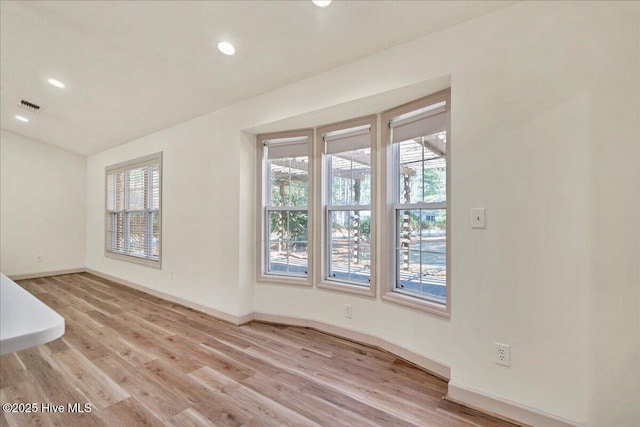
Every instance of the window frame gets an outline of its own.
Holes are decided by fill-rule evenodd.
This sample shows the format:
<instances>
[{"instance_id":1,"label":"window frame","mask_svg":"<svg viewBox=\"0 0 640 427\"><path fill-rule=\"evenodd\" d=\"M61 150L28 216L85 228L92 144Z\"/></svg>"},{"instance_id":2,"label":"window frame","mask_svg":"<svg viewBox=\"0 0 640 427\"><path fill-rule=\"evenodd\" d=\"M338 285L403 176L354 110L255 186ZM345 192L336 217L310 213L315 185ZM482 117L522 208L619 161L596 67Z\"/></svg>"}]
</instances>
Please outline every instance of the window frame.
<instances>
[{"instance_id":1,"label":"window frame","mask_svg":"<svg viewBox=\"0 0 640 427\"><path fill-rule=\"evenodd\" d=\"M313 156L314 138L313 129L299 129L290 131L276 132L256 135L256 164L258 172L256 193L257 197L256 205L258 212L256 216L256 278L258 283L270 283L311 287L313 283L314 259L314 238L313 234L314 226L313 216L315 203L314 198L314 179L315 161ZM309 168L308 173L307 218L307 248L308 254L307 277L283 274L282 275L267 273L267 255L268 251L267 226L267 207L266 203L268 195L267 190L268 181L267 176L266 159L264 155L264 142L269 140L295 137L308 137L307 150ZM281 210L285 211L300 210L293 207L277 207L271 210Z\"/></svg>"},{"instance_id":2,"label":"window frame","mask_svg":"<svg viewBox=\"0 0 640 427\"><path fill-rule=\"evenodd\" d=\"M376 220L377 192L377 143L378 137L377 114L361 117L322 126L316 129L316 143L315 158L318 163L319 177L316 184L316 194L320 195L315 200L315 210L322 218L316 223L315 232L316 237L315 252L322 255L317 260L315 281L317 288L371 297L375 298L377 294L377 258L376 254L377 242ZM370 237L371 247L370 280L368 287L348 282L335 280L328 280L326 277L329 270L330 256L329 252L330 248L329 224L329 205L330 197L329 188L331 173L328 169L328 164L323 135L327 133L366 125L370 125L371 145L371 200L370 204L371 220L371 233Z\"/></svg>"},{"instance_id":3,"label":"window frame","mask_svg":"<svg viewBox=\"0 0 640 427\"><path fill-rule=\"evenodd\" d=\"M163 151L127 161L111 165L105 167L105 172L104 176L105 180L105 203L104 207L105 217L104 252L105 257L131 262L137 264L161 269L162 265L162 210L163 196L162 192L163 186ZM112 174L127 171L154 164L158 164L159 176L159 205L157 211L159 225L158 258L157 260L147 257L114 251L110 249L108 237L109 230L107 225L110 217L115 211L108 210L108 176ZM131 213L144 213L146 218L150 218L149 214L157 210L151 209L146 208L142 210L130 210L124 209L125 218ZM125 186L125 201L129 196L129 189ZM145 223L147 234L150 223L145 219ZM148 184L145 190L145 194L150 191L150 187Z\"/></svg>"},{"instance_id":4,"label":"window frame","mask_svg":"<svg viewBox=\"0 0 640 427\"><path fill-rule=\"evenodd\" d=\"M381 296L382 300L438 315L447 318L451 317L451 243L452 239L451 232L451 157L452 153L451 120L451 92L450 88L385 111L381 115L381 170L383 177L381 182L383 202L381 206L382 212L382 227L387 229L381 233L380 247L388 253L382 261L380 275L385 282L385 286L381 289ZM447 218L446 231L446 296L444 305L439 303L415 296L409 295L395 291L397 262L396 251L396 205L395 198L396 188L394 144L391 140L391 129L389 125L391 119L416 110L446 100L447 120L446 124L447 138L446 177L446 201L445 206ZM416 202L416 210L420 207Z\"/></svg>"}]
</instances>

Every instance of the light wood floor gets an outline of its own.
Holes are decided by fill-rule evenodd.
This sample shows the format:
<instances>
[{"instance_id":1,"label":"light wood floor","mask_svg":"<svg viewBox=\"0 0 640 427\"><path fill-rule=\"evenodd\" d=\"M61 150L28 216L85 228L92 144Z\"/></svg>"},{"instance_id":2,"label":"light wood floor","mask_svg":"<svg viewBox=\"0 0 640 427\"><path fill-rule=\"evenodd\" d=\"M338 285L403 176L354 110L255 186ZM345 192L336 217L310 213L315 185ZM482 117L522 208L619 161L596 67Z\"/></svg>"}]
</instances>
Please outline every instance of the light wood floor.
<instances>
[{"instance_id":1,"label":"light wood floor","mask_svg":"<svg viewBox=\"0 0 640 427\"><path fill-rule=\"evenodd\" d=\"M0 357L0 401L64 404L64 413L3 413L0 418L1 425L116 426L168 425L175 426L435 426L479 426L504 427L513 425L445 401L447 383L387 353L308 329L257 323L236 327L199 313L88 274L75 274L20 281L21 285L66 318L66 332L62 338L43 346ZM91 403L91 412L82 414L67 412L67 403Z\"/></svg>"}]
</instances>

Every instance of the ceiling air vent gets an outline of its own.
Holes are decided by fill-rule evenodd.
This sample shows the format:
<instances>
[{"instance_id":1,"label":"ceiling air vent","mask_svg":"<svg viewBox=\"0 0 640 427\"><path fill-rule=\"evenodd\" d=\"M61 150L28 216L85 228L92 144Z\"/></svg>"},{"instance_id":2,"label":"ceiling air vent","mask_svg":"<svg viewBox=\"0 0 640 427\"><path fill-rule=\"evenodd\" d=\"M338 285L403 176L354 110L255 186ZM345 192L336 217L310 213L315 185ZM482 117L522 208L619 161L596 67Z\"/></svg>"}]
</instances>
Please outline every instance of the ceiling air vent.
<instances>
[{"instance_id":1,"label":"ceiling air vent","mask_svg":"<svg viewBox=\"0 0 640 427\"><path fill-rule=\"evenodd\" d=\"M23 100L22 99L19 103L20 107L32 112L38 112L41 108L40 106L30 102Z\"/></svg>"}]
</instances>

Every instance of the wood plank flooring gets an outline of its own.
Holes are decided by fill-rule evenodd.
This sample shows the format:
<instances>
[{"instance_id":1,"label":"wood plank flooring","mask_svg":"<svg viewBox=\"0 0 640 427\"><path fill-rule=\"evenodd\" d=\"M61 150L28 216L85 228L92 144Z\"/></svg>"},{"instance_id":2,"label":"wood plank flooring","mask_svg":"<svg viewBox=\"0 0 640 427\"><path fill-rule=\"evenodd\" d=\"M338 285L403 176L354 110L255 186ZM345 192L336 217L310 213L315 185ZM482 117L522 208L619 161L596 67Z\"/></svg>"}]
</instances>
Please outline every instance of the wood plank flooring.
<instances>
[{"instance_id":1,"label":"wood plank flooring","mask_svg":"<svg viewBox=\"0 0 640 427\"><path fill-rule=\"evenodd\" d=\"M0 402L64 404L65 412L1 413L0 424L4 426L296 426L454 426L509 427L514 425L443 400L447 386L445 382L387 353L305 328L256 323L236 327L208 316L86 273L19 281L17 282L66 318L66 332L62 338L45 345L0 357ZM68 411L68 403L91 404L91 412L77 413Z\"/></svg>"}]
</instances>

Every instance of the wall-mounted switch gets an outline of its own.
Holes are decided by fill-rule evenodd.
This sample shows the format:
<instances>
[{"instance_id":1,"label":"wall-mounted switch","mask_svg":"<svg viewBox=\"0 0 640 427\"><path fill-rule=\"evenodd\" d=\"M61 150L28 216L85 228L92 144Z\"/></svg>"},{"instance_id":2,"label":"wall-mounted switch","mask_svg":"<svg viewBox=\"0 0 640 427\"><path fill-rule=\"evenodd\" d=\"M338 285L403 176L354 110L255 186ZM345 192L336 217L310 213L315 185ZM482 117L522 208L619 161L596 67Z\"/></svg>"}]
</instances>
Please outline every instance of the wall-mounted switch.
<instances>
[{"instance_id":1,"label":"wall-mounted switch","mask_svg":"<svg viewBox=\"0 0 640 427\"><path fill-rule=\"evenodd\" d=\"M486 228L485 208L471 208L471 220L472 228L482 229Z\"/></svg>"}]
</instances>

